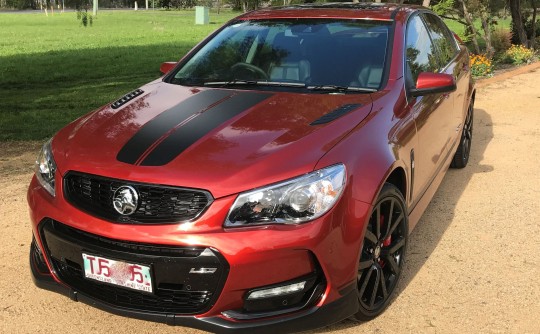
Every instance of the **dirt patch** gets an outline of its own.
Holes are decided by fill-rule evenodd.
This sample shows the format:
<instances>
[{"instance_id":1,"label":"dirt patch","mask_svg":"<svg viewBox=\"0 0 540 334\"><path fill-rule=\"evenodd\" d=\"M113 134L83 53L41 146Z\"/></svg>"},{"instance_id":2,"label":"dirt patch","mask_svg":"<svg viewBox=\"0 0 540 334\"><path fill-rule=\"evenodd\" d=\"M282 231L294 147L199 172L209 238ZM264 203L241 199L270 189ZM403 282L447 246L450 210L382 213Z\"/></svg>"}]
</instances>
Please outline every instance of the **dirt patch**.
<instances>
[{"instance_id":1,"label":"dirt patch","mask_svg":"<svg viewBox=\"0 0 540 334\"><path fill-rule=\"evenodd\" d=\"M14 176L31 172L34 167L33 163L35 160L43 143L37 142L18 141L16 142L0 142L0 177Z\"/></svg>"},{"instance_id":2,"label":"dirt patch","mask_svg":"<svg viewBox=\"0 0 540 334\"><path fill-rule=\"evenodd\" d=\"M483 81L477 93L474 136L470 164L464 170L450 170L426 212L411 236L406 266L397 296L384 314L372 322L360 324L347 321L309 333L540 333L540 290L537 285L540 272L540 180L538 176L538 160L540 149L540 72L530 67L522 67L523 73L511 78ZM25 196L40 143L9 143L0 145L0 211L3 227L0 236L0 333L55 333L203 333L196 330L141 321L112 315L53 293L36 288L31 281L28 266L28 251L31 235Z\"/></svg>"}]
</instances>

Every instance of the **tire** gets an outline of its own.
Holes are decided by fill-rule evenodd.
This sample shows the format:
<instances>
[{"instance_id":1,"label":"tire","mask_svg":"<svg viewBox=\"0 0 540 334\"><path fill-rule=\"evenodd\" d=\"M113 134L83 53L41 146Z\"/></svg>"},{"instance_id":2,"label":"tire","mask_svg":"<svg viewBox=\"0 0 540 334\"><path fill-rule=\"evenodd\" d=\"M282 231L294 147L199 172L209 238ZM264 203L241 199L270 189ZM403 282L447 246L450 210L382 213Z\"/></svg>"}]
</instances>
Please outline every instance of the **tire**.
<instances>
[{"instance_id":1,"label":"tire","mask_svg":"<svg viewBox=\"0 0 540 334\"><path fill-rule=\"evenodd\" d=\"M394 292L400 277L405 259L406 248L408 240L408 218L404 199L398 188L391 184L386 183L382 188L370 217L364 238L360 255L357 278L357 291L360 307L358 312L352 316L352 320L361 321L368 321L380 315L388 305Z\"/></svg>"},{"instance_id":2,"label":"tire","mask_svg":"<svg viewBox=\"0 0 540 334\"><path fill-rule=\"evenodd\" d=\"M471 147L473 131L474 109L474 102L472 101L468 109L466 118L463 126L462 133L459 144L450 166L452 168L464 168L468 163Z\"/></svg>"}]
</instances>

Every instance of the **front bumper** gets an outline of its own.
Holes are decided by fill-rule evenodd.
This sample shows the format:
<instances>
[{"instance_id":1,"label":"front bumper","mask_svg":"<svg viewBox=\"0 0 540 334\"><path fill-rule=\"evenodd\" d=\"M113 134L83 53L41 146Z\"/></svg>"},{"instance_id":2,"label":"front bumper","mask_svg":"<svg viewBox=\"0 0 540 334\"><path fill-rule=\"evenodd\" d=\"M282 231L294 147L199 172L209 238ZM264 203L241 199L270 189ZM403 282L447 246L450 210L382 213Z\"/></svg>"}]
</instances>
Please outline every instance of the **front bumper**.
<instances>
[{"instance_id":1,"label":"front bumper","mask_svg":"<svg viewBox=\"0 0 540 334\"><path fill-rule=\"evenodd\" d=\"M162 314L147 312L142 312L114 306L95 299L56 281L48 269L44 259L40 256L35 242L32 242L30 252L30 265L33 281L37 287L59 293L68 297L74 301L78 301L117 315L174 325L191 327L215 333L252 333L256 332L261 334L268 333L290 333L312 329L338 322L357 312L358 308L358 301L355 289L349 289L342 298L323 306L317 306L285 316L246 322L231 320L221 316L202 317L192 316L183 316L172 314Z\"/></svg>"},{"instance_id":2,"label":"front bumper","mask_svg":"<svg viewBox=\"0 0 540 334\"><path fill-rule=\"evenodd\" d=\"M87 214L72 207L62 197L61 188L55 198L49 197L34 179L29 187L28 198L35 239L30 258L33 277L37 286L63 294L74 300L83 302L112 313L152 321L192 327L214 332L233 332L264 333L277 331L281 333L312 329L343 320L356 312L358 308L358 302L353 283L356 279L355 271L357 260L349 254L358 254L364 228L364 224L353 224L348 220L365 221L370 207L360 201L353 204L342 202L327 215L313 222L296 226L276 226L247 229L223 230L221 225L235 196L217 199L203 216L192 224L146 226L110 223ZM210 247L222 256L229 268L225 283L216 297L207 308L188 314L181 312L155 312L107 302L64 281L55 271L48 254L37 256L37 249L46 249L41 229L46 220L53 220L75 229L108 238L153 245L203 247ZM259 316L246 320L229 316L242 309L244 299L248 290L295 279L315 271L320 274L326 285L321 297L299 309L289 308L287 313ZM344 208L352 208L348 213Z\"/></svg>"}]
</instances>

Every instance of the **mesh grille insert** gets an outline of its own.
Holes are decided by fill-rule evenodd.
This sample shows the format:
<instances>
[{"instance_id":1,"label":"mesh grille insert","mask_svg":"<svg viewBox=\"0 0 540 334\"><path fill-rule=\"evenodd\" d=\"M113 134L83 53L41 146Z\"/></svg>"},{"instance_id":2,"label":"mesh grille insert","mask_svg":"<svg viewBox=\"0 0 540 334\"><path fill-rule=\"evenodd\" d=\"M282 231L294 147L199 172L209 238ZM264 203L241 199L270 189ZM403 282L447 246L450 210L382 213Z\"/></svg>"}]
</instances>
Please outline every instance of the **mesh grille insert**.
<instances>
[{"instance_id":1,"label":"mesh grille insert","mask_svg":"<svg viewBox=\"0 0 540 334\"><path fill-rule=\"evenodd\" d=\"M196 218L210 205L212 198L208 192L200 190L179 188L166 186L138 183L76 172L69 172L64 179L64 191L66 199L75 206L91 214L114 222L125 223L172 223L182 221L189 221ZM126 185L132 187L137 191L139 199L137 207L134 213L128 216L120 215L113 206L113 198L116 190L120 187Z\"/></svg>"}]
</instances>

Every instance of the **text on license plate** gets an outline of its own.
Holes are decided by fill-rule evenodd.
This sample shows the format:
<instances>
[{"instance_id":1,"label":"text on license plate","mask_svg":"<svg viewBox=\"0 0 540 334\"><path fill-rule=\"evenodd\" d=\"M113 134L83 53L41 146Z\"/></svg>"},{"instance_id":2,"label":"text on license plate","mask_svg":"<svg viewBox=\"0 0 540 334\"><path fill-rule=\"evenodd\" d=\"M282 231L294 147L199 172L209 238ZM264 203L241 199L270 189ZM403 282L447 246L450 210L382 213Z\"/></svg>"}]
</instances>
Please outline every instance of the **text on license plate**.
<instances>
[{"instance_id":1,"label":"text on license plate","mask_svg":"<svg viewBox=\"0 0 540 334\"><path fill-rule=\"evenodd\" d=\"M91 279L128 288L152 293L152 284L150 267L138 264L134 264L121 261L117 261L83 253L85 277Z\"/></svg>"}]
</instances>

